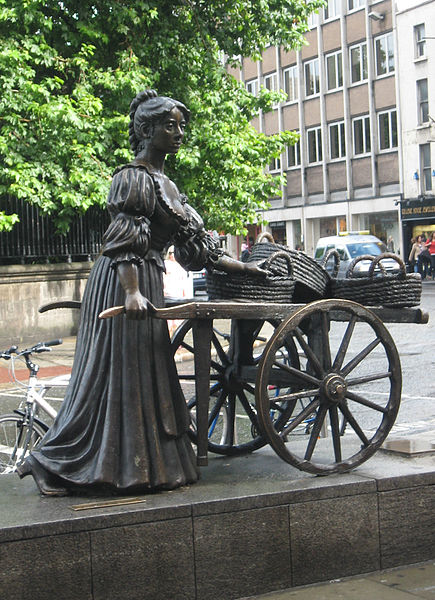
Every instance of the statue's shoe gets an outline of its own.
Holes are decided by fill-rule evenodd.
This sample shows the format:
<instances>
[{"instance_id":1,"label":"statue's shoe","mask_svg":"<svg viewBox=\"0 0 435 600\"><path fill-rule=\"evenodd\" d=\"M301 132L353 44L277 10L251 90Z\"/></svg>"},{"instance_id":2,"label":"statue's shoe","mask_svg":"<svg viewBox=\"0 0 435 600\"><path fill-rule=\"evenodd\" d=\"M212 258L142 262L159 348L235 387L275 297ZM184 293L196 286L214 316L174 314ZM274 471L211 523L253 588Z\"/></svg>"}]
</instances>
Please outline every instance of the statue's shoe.
<instances>
[{"instance_id":1,"label":"statue's shoe","mask_svg":"<svg viewBox=\"0 0 435 600\"><path fill-rule=\"evenodd\" d=\"M60 484L59 478L46 470L30 455L22 464L17 467L17 472L20 478L22 478L30 474L32 475L41 494L51 496L65 496L69 494L69 490Z\"/></svg>"}]
</instances>

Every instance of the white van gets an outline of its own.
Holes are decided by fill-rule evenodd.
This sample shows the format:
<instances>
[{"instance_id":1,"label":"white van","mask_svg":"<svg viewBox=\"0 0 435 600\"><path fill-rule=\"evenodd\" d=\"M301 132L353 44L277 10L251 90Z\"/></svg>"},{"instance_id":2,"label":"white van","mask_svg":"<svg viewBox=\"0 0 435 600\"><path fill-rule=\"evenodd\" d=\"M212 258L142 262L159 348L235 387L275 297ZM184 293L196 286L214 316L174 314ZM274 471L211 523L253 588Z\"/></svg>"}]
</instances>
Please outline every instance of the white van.
<instances>
[{"instance_id":1,"label":"white van","mask_svg":"<svg viewBox=\"0 0 435 600\"><path fill-rule=\"evenodd\" d=\"M318 240L314 256L317 261L321 263L329 250L334 249L338 252L340 259L340 265L337 277L344 278L351 262L355 258L359 256L366 255L376 256L388 251L386 245L375 236L369 234L369 232L359 231L361 232L343 232L336 236L323 237ZM355 265L354 272L355 276L367 274L371 261L362 260ZM387 258L382 261L382 265L388 273L399 271L399 264L393 259ZM331 258L327 266L328 271L332 271L333 262Z\"/></svg>"}]
</instances>

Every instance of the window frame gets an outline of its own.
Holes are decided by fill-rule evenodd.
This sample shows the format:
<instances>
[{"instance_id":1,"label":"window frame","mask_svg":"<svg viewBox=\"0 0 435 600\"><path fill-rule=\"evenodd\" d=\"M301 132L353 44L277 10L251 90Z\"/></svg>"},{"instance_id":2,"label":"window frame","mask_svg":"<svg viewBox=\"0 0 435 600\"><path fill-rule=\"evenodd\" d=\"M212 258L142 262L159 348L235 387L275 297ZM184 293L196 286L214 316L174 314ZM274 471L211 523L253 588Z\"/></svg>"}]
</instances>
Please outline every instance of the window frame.
<instances>
[{"instance_id":1,"label":"window frame","mask_svg":"<svg viewBox=\"0 0 435 600\"><path fill-rule=\"evenodd\" d=\"M389 32L374 38L374 57L376 76L378 78L391 75L395 73L395 66L396 58L394 38L393 32ZM385 70L378 72L381 65L379 58L380 52L384 52L386 57L385 62ZM381 48L381 43L385 43L386 48ZM390 63L392 57L392 66Z\"/></svg>"},{"instance_id":2,"label":"window frame","mask_svg":"<svg viewBox=\"0 0 435 600\"><path fill-rule=\"evenodd\" d=\"M304 62L304 86L305 98L311 98L320 95L320 71L319 58L317 57L315 58ZM314 85L314 93L307 93L308 89L307 82L308 84L307 70L311 65L315 65L314 69L314 73L312 73L310 68L309 80L311 85L311 80Z\"/></svg>"},{"instance_id":3,"label":"window frame","mask_svg":"<svg viewBox=\"0 0 435 600\"><path fill-rule=\"evenodd\" d=\"M315 127L311 127L306 129L307 149L307 165L313 165L321 163L323 161L322 138L322 133L321 126L317 126ZM315 146L315 160L310 160L310 134L313 134L314 138Z\"/></svg>"},{"instance_id":4,"label":"window frame","mask_svg":"<svg viewBox=\"0 0 435 600\"><path fill-rule=\"evenodd\" d=\"M365 156L371 153L371 138L370 123L370 119L369 115L362 115L352 119L352 132L353 154L355 156ZM355 124L358 122L362 122L361 133L361 137L363 144L363 149L361 152L357 151L356 147Z\"/></svg>"},{"instance_id":5,"label":"window frame","mask_svg":"<svg viewBox=\"0 0 435 600\"><path fill-rule=\"evenodd\" d=\"M287 95L287 99L286 102L289 103L296 102L299 98L299 71L297 65L293 65L283 69L283 76L284 90ZM286 82L291 82L293 91L292 97L290 99L287 87ZM290 74L287 77L286 74Z\"/></svg>"},{"instance_id":6,"label":"window frame","mask_svg":"<svg viewBox=\"0 0 435 600\"><path fill-rule=\"evenodd\" d=\"M349 57L350 79L351 85L356 85L368 81L368 66L367 45L367 41L363 41L353 45L349 47ZM352 52L357 49L360 51L360 55L358 63L361 77L355 81L353 78L353 71Z\"/></svg>"},{"instance_id":7,"label":"window frame","mask_svg":"<svg viewBox=\"0 0 435 600\"><path fill-rule=\"evenodd\" d=\"M343 160L346 155L346 146L345 125L345 121L343 120L328 124L328 131L329 153L329 157L331 161ZM332 156L332 150L333 146L332 144L331 133L333 128L337 128L337 144L339 151L337 156Z\"/></svg>"},{"instance_id":8,"label":"window frame","mask_svg":"<svg viewBox=\"0 0 435 600\"><path fill-rule=\"evenodd\" d=\"M269 173L275 174L281 172L281 156L273 157L269 165Z\"/></svg>"},{"instance_id":9,"label":"window frame","mask_svg":"<svg viewBox=\"0 0 435 600\"><path fill-rule=\"evenodd\" d=\"M293 169L297 168L301 166L301 142L300 137L296 143L296 144L287 146L287 150L286 154L287 160L287 169ZM290 164L290 152L293 152L295 159L294 164Z\"/></svg>"},{"instance_id":10,"label":"window frame","mask_svg":"<svg viewBox=\"0 0 435 600\"><path fill-rule=\"evenodd\" d=\"M425 124L429 122L429 105L428 86L428 82L427 78L423 78L416 81L417 96L418 114L418 124L421 125ZM422 94L422 85L424 82L426 87L425 91L425 95Z\"/></svg>"},{"instance_id":11,"label":"window frame","mask_svg":"<svg viewBox=\"0 0 435 600\"><path fill-rule=\"evenodd\" d=\"M323 10L324 11L323 13L324 21L329 21L333 19L338 18L341 14L341 0L328 0L327 5ZM329 15L328 12L330 8L330 4L334 7L332 11L330 11L334 14Z\"/></svg>"},{"instance_id":12,"label":"window frame","mask_svg":"<svg viewBox=\"0 0 435 600\"><path fill-rule=\"evenodd\" d=\"M365 0L348 0L347 4L348 8L348 11L351 12L364 8L365 4ZM352 6L351 8L351 3L355 4L355 6Z\"/></svg>"},{"instance_id":13,"label":"window frame","mask_svg":"<svg viewBox=\"0 0 435 600\"><path fill-rule=\"evenodd\" d=\"M423 192L430 192L433 190L432 179L432 174L431 153L430 142L424 144L420 144L419 150L420 158L420 162L421 184ZM428 156L428 161L425 160Z\"/></svg>"},{"instance_id":14,"label":"window frame","mask_svg":"<svg viewBox=\"0 0 435 600\"><path fill-rule=\"evenodd\" d=\"M398 149L398 139L397 116L397 109L393 108L385 111L380 111L378 114L378 138L379 152L386 152ZM388 139L389 143L388 146L382 147L382 141L384 137L381 132L381 117L386 116L384 115L388 115Z\"/></svg>"},{"instance_id":15,"label":"window frame","mask_svg":"<svg viewBox=\"0 0 435 600\"><path fill-rule=\"evenodd\" d=\"M426 49L425 28L425 23L422 23L415 25L413 30L414 32L414 40L415 48L414 46L415 55L415 59L421 59L426 58ZM421 31L424 33L420 36Z\"/></svg>"},{"instance_id":16,"label":"window frame","mask_svg":"<svg viewBox=\"0 0 435 600\"><path fill-rule=\"evenodd\" d=\"M278 89L278 76L277 71L274 71L263 76L263 83L264 87L270 91L272 91L276 92ZM269 81L273 81L273 84L272 88L268 87L267 83L265 83Z\"/></svg>"},{"instance_id":17,"label":"window frame","mask_svg":"<svg viewBox=\"0 0 435 600\"><path fill-rule=\"evenodd\" d=\"M337 51L329 53L325 55L326 86L328 91L333 91L338 90L343 88L343 63L342 50L337 50ZM332 57L334 59L335 77L335 87L329 87L329 81L330 81L328 65L329 61Z\"/></svg>"},{"instance_id":18,"label":"window frame","mask_svg":"<svg viewBox=\"0 0 435 600\"><path fill-rule=\"evenodd\" d=\"M254 78L247 81L245 81L245 86L246 90L254 96L256 97L258 96L259 88L259 82L258 77ZM252 92L249 88L252 84L255 89L255 93Z\"/></svg>"}]
</instances>

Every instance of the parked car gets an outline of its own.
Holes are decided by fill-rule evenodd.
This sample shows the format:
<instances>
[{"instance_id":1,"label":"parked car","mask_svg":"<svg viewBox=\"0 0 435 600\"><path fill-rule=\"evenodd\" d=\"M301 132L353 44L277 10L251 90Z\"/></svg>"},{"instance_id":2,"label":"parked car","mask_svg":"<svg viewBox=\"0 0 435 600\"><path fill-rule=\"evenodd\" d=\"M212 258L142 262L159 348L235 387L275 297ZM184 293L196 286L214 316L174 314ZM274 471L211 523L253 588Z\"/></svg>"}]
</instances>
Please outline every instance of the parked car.
<instances>
[{"instance_id":1,"label":"parked car","mask_svg":"<svg viewBox=\"0 0 435 600\"><path fill-rule=\"evenodd\" d=\"M337 277L344 278L351 262L355 258L359 256L366 255L376 256L388 251L386 245L377 237L365 232L344 232L339 235L320 238L317 243L314 258L321 263L329 250L334 249L338 252L340 259L340 265ZM371 261L367 260L362 260L355 265L354 272L354 276L363 276L367 274ZM399 271L399 263L391 258L387 258L381 261L383 267L390 273ZM332 258L328 263L327 267L328 271L332 271L333 263ZM376 272L380 271L377 267Z\"/></svg>"},{"instance_id":2,"label":"parked car","mask_svg":"<svg viewBox=\"0 0 435 600\"><path fill-rule=\"evenodd\" d=\"M193 290L195 296L198 292L206 292L207 289L206 284L206 269L202 269L201 271L196 271L192 272L193 280Z\"/></svg>"}]
</instances>

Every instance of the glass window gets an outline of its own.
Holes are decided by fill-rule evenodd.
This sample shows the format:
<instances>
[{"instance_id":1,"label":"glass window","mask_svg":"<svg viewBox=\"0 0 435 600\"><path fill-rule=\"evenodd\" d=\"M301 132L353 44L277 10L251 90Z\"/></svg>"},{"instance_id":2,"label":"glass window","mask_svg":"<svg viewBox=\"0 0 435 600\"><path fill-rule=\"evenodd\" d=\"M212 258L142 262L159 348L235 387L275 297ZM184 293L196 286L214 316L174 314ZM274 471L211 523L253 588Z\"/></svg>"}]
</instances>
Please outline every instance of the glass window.
<instances>
[{"instance_id":1,"label":"glass window","mask_svg":"<svg viewBox=\"0 0 435 600\"><path fill-rule=\"evenodd\" d=\"M329 134L330 152L330 156L331 160L345 157L346 152L345 145L345 129L344 122L340 122L329 125Z\"/></svg>"},{"instance_id":2,"label":"glass window","mask_svg":"<svg viewBox=\"0 0 435 600\"><path fill-rule=\"evenodd\" d=\"M247 81L245 85L248 92L255 96L257 96L258 92L258 79L252 79L254 80Z\"/></svg>"},{"instance_id":3,"label":"glass window","mask_svg":"<svg viewBox=\"0 0 435 600\"><path fill-rule=\"evenodd\" d=\"M327 89L330 90L341 88L343 84L342 67L342 52L340 51L326 56Z\"/></svg>"},{"instance_id":4,"label":"glass window","mask_svg":"<svg viewBox=\"0 0 435 600\"><path fill-rule=\"evenodd\" d=\"M368 116L353 119L353 131L354 153L356 155L365 154L371 151L370 131L370 121Z\"/></svg>"},{"instance_id":5,"label":"glass window","mask_svg":"<svg viewBox=\"0 0 435 600\"><path fill-rule=\"evenodd\" d=\"M394 72L395 68L394 51L394 39L392 32L379 37L375 39L376 73L378 76L388 74Z\"/></svg>"},{"instance_id":6,"label":"glass window","mask_svg":"<svg viewBox=\"0 0 435 600\"><path fill-rule=\"evenodd\" d=\"M283 71L284 85L284 90L287 95L287 100L290 102L294 101L298 99L298 71L297 66L291 66L293 67L287 68Z\"/></svg>"},{"instance_id":7,"label":"glass window","mask_svg":"<svg viewBox=\"0 0 435 600\"><path fill-rule=\"evenodd\" d=\"M314 95L319 94L320 90L319 69L319 61L316 57L316 59L309 61L305 64L305 93L307 97Z\"/></svg>"},{"instance_id":8,"label":"glass window","mask_svg":"<svg viewBox=\"0 0 435 600\"><path fill-rule=\"evenodd\" d=\"M432 190L432 175L431 162L430 143L420 145L420 168L422 175L422 182L423 192L430 191Z\"/></svg>"},{"instance_id":9,"label":"glass window","mask_svg":"<svg viewBox=\"0 0 435 600\"><path fill-rule=\"evenodd\" d=\"M397 115L396 110L393 110L379 113L378 117L379 131L379 146L380 150L384 150L396 148L398 144L397 133Z\"/></svg>"},{"instance_id":10,"label":"glass window","mask_svg":"<svg viewBox=\"0 0 435 600\"><path fill-rule=\"evenodd\" d=\"M368 76L367 57L367 43L363 42L350 48L350 58L351 78L351 82L354 83L361 81L367 80Z\"/></svg>"},{"instance_id":11,"label":"glass window","mask_svg":"<svg viewBox=\"0 0 435 600\"><path fill-rule=\"evenodd\" d=\"M319 17L318 12L313 12L309 14L307 22L310 29L314 28L318 25Z\"/></svg>"},{"instance_id":12,"label":"glass window","mask_svg":"<svg viewBox=\"0 0 435 600\"><path fill-rule=\"evenodd\" d=\"M360 7L364 6L365 0L348 0L348 6L349 10L353 10Z\"/></svg>"},{"instance_id":13,"label":"glass window","mask_svg":"<svg viewBox=\"0 0 435 600\"><path fill-rule=\"evenodd\" d=\"M276 91L277 89L277 74L276 72L271 74L264 76L264 87L270 91Z\"/></svg>"},{"instance_id":14,"label":"glass window","mask_svg":"<svg viewBox=\"0 0 435 600\"><path fill-rule=\"evenodd\" d=\"M288 146L287 151L287 160L288 168L299 166L301 163L301 155L300 140L298 140L296 144Z\"/></svg>"},{"instance_id":15,"label":"glass window","mask_svg":"<svg viewBox=\"0 0 435 600\"><path fill-rule=\"evenodd\" d=\"M321 127L309 129L307 131L307 135L308 163L316 163L322 161L322 144Z\"/></svg>"},{"instance_id":16,"label":"glass window","mask_svg":"<svg viewBox=\"0 0 435 600\"><path fill-rule=\"evenodd\" d=\"M273 158L270 164L269 165L269 171L271 172L275 172L280 170L281 166L281 161L280 157L276 157L278 158Z\"/></svg>"},{"instance_id":17,"label":"glass window","mask_svg":"<svg viewBox=\"0 0 435 600\"><path fill-rule=\"evenodd\" d=\"M419 124L425 123L429 121L429 115L428 110L429 106L428 99L428 84L427 79L417 80L417 96L419 112L418 116L418 120Z\"/></svg>"},{"instance_id":18,"label":"glass window","mask_svg":"<svg viewBox=\"0 0 435 600\"><path fill-rule=\"evenodd\" d=\"M328 0L327 6L324 9L324 19L326 20L331 19L340 15L340 8L341 0Z\"/></svg>"},{"instance_id":19,"label":"glass window","mask_svg":"<svg viewBox=\"0 0 435 600\"><path fill-rule=\"evenodd\" d=\"M426 47L425 34L425 24L420 24L415 26L414 27L415 51L415 57L418 58L425 56Z\"/></svg>"}]
</instances>

